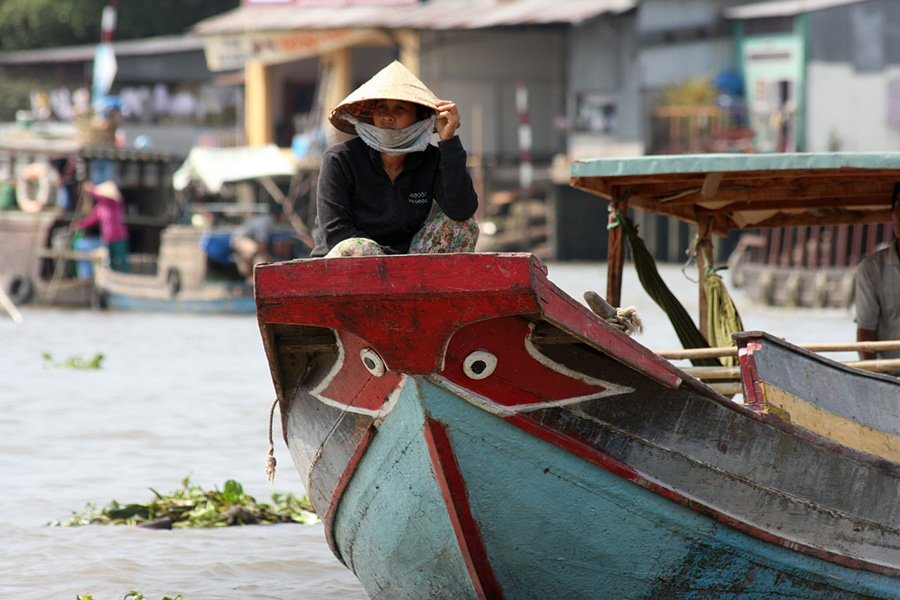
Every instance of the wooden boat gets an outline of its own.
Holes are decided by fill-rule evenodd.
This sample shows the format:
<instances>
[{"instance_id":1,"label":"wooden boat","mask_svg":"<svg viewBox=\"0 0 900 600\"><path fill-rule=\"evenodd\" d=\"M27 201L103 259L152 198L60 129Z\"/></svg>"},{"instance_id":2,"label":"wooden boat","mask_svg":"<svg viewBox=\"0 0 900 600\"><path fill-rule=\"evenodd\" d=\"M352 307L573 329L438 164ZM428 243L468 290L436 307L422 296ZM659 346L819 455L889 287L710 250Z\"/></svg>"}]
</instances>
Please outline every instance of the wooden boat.
<instances>
[{"instance_id":1,"label":"wooden boat","mask_svg":"<svg viewBox=\"0 0 900 600\"><path fill-rule=\"evenodd\" d=\"M34 213L18 211L0 211L0 253L4 258L0 274L0 286L16 305L30 302L79 307L91 306L94 288L92 279L74 277L66 267L71 259L90 260L90 254L58 247L54 242L54 232L61 230L67 231L71 219L64 210L56 208Z\"/></svg>"},{"instance_id":2,"label":"wooden boat","mask_svg":"<svg viewBox=\"0 0 900 600\"><path fill-rule=\"evenodd\" d=\"M296 196L285 196L276 183L276 179L294 179L299 170L275 145L258 148L245 147L225 148L195 148L173 176L173 186L180 192L193 185L200 187L202 200L185 208L187 213L212 215L197 225L170 224L161 233L158 252L131 257L131 270L127 273L115 271L101 258L96 269L96 287L103 304L111 310L239 314L252 314L255 310L253 286L239 274L232 258L229 243L230 236L242 222L270 209L268 202L242 202L224 197L223 186L227 184L248 183L257 184L284 206L295 207ZM306 225L292 209L285 231L296 237L307 233ZM217 224L211 228L209 220Z\"/></svg>"},{"instance_id":3,"label":"wooden boat","mask_svg":"<svg viewBox=\"0 0 900 600\"><path fill-rule=\"evenodd\" d=\"M634 340L553 285L541 261L528 254L451 254L302 260L256 267L256 311L281 413L284 439L337 558L355 573L372 598L900 598L900 515L895 500L900 492L900 381L837 363L763 333L737 335L738 348L695 351L739 354L744 396L737 402ZM756 210L773 220L887 218L892 182L900 178L899 157L771 156L744 163L747 157L698 156L589 161L572 166L573 184L611 199L613 216L630 205L698 223L702 251L710 233L751 223ZM820 192L833 188L828 173L854 168L861 200L827 208ZM607 300L620 305L622 252L620 234L613 229ZM795 200L808 192L809 207Z\"/></svg>"},{"instance_id":4,"label":"wooden boat","mask_svg":"<svg viewBox=\"0 0 900 600\"><path fill-rule=\"evenodd\" d=\"M0 287L15 304L33 303L74 307L88 307L98 302L93 277L78 275L73 261L89 261L93 259L91 251L72 249L71 223L87 216L77 198L72 198L68 206L61 206L52 199L45 204L20 198L17 206L3 206L0 211ZM0 171L21 173L31 165L72 162L77 165L73 189L77 191L94 176L100 163L120 182L127 209L126 222L133 251L144 253L157 252L159 245L159 231L172 220L171 166L175 158L167 152L109 147L83 147L71 140L11 140L5 137L0 140ZM49 187L56 186L57 173L48 170L44 183Z\"/></svg>"},{"instance_id":5,"label":"wooden boat","mask_svg":"<svg viewBox=\"0 0 900 600\"><path fill-rule=\"evenodd\" d=\"M103 252L95 267L95 284L103 307L113 310L132 311L232 314L252 314L255 310L252 285L248 283L235 272L227 274L223 268L218 275L201 243L211 232L189 225L170 225L162 231L158 254L132 256L128 273L111 270Z\"/></svg>"}]
</instances>

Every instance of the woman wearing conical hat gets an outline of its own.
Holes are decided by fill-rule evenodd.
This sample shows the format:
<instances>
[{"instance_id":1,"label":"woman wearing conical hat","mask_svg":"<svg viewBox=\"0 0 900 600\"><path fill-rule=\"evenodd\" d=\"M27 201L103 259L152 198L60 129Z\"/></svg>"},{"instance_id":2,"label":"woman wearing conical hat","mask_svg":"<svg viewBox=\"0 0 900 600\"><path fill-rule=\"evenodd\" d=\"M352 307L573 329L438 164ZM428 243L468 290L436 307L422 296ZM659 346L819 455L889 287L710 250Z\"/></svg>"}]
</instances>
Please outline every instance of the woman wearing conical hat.
<instances>
[{"instance_id":1,"label":"woman wearing conical hat","mask_svg":"<svg viewBox=\"0 0 900 600\"><path fill-rule=\"evenodd\" d=\"M79 231L99 224L101 240L108 250L111 270L127 272L129 251L128 238L128 230L125 223L125 214L124 201L121 191L114 181L109 180L96 185L88 185L87 192L96 204L88 216L73 224L72 228Z\"/></svg>"},{"instance_id":2,"label":"woman wearing conical hat","mask_svg":"<svg viewBox=\"0 0 900 600\"><path fill-rule=\"evenodd\" d=\"M318 184L314 256L349 256L438 252L464 252L474 250L478 229L473 217L477 207L477 195L466 167L466 153L456 132L461 122L455 103L439 99L401 63L395 61L353 92L331 112L330 121L337 129L358 136L330 148L323 157ZM428 143L435 132L439 139L436 146ZM430 219L435 202L440 212Z\"/></svg>"}]
</instances>

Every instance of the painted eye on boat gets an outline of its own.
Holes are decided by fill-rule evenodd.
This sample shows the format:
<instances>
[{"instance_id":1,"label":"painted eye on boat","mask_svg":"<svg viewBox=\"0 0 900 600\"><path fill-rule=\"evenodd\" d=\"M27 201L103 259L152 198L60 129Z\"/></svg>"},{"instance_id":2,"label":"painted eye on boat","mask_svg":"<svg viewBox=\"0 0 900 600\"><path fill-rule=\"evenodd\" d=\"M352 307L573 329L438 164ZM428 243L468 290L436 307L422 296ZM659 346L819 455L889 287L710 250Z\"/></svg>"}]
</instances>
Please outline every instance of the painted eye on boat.
<instances>
[{"instance_id":1,"label":"painted eye on boat","mask_svg":"<svg viewBox=\"0 0 900 600\"><path fill-rule=\"evenodd\" d=\"M489 352L483 351L475 351L468 355L463 362L463 372L470 378L476 380L485 379L493 373L497 365L497 357Z\"/></svg>"},{"instance_id":2,"label":"painted eye on boat","mask_svg":"<svg viewBox=\"0 0 900 600\"><path fill-rule=\"evenodd\" d=\"M360 351L360 357L365 367L373 376L380 377L385 373L385 366L383 361L379 355L373 350L369 348L366 348Z\"/></svg>"}]
</instances>

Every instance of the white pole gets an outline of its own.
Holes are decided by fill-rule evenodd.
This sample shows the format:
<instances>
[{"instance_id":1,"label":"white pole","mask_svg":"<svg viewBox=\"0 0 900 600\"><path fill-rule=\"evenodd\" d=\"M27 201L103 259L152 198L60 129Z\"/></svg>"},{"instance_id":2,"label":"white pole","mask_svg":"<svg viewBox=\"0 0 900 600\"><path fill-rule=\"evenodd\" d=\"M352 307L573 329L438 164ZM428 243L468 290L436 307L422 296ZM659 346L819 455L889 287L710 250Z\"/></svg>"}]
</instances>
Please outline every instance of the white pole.
<instances>
[{"instance_id":1,"label":"white pole","mask_svg":"<svg viewBox=\"0 0 900 600\"><path fill-rule=\"evenodd\" d=\"M532 137L532 132L529 120L528 103L528 93L526 85L523 81L518 81L516 89L516 102L519 119L518 138L520 153L520 188L525 192L530 189L533 179L533 172L531 159Z\"/></svg>"},{"instance_id":2,"label":"white pole","mask_svg":"<svg viewBox=\"0 0 900 600\"><path fill-rule=\"evenodd\" d=\"M16 323L20 323L23 321L23 317L5 291L0 288L0 304L2 304L5 310Z\"/></svg>"}]
</instances>

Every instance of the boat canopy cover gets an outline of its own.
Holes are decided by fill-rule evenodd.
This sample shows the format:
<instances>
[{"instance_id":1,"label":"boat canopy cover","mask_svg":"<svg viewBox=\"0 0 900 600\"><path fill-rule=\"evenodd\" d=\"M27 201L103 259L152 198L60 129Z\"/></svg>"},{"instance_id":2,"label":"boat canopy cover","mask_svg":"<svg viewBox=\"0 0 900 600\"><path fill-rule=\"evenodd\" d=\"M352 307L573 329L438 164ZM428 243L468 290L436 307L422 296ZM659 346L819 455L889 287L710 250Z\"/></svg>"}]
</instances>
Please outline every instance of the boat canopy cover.
<instances>
[{"instance_id":1,"label":"boat canopy cover","mask_svg":"<svg viewBox=\"0 0 900 600\"><path fill-rule=\"evenodd\" d=\"M900 153L772 153L768 154L723 154L667 155L584 160L573 163L570 168L571 186L616 202L627 200L628 207L674 218L694 224L709 223L716 234L725 236L729 231L770 227L878 223L890 222L890 207L896 184L900 184Z\"/></svg>"},{"instance_id":2,"label":"boat canopy cover","mask_svg":"<svg viewBox=\"0 0 900 600\"><path fill-rule=\"evenodd\" d=\"M183 190L192 182L201 182L210 193L218 193L224 183L254 180L265 177L291 177L297 172L297 166L275 144L258 147L209 148L193 148L185 161L173 175L173 185L176 190Z\"/></svg>"}]
</instances>

